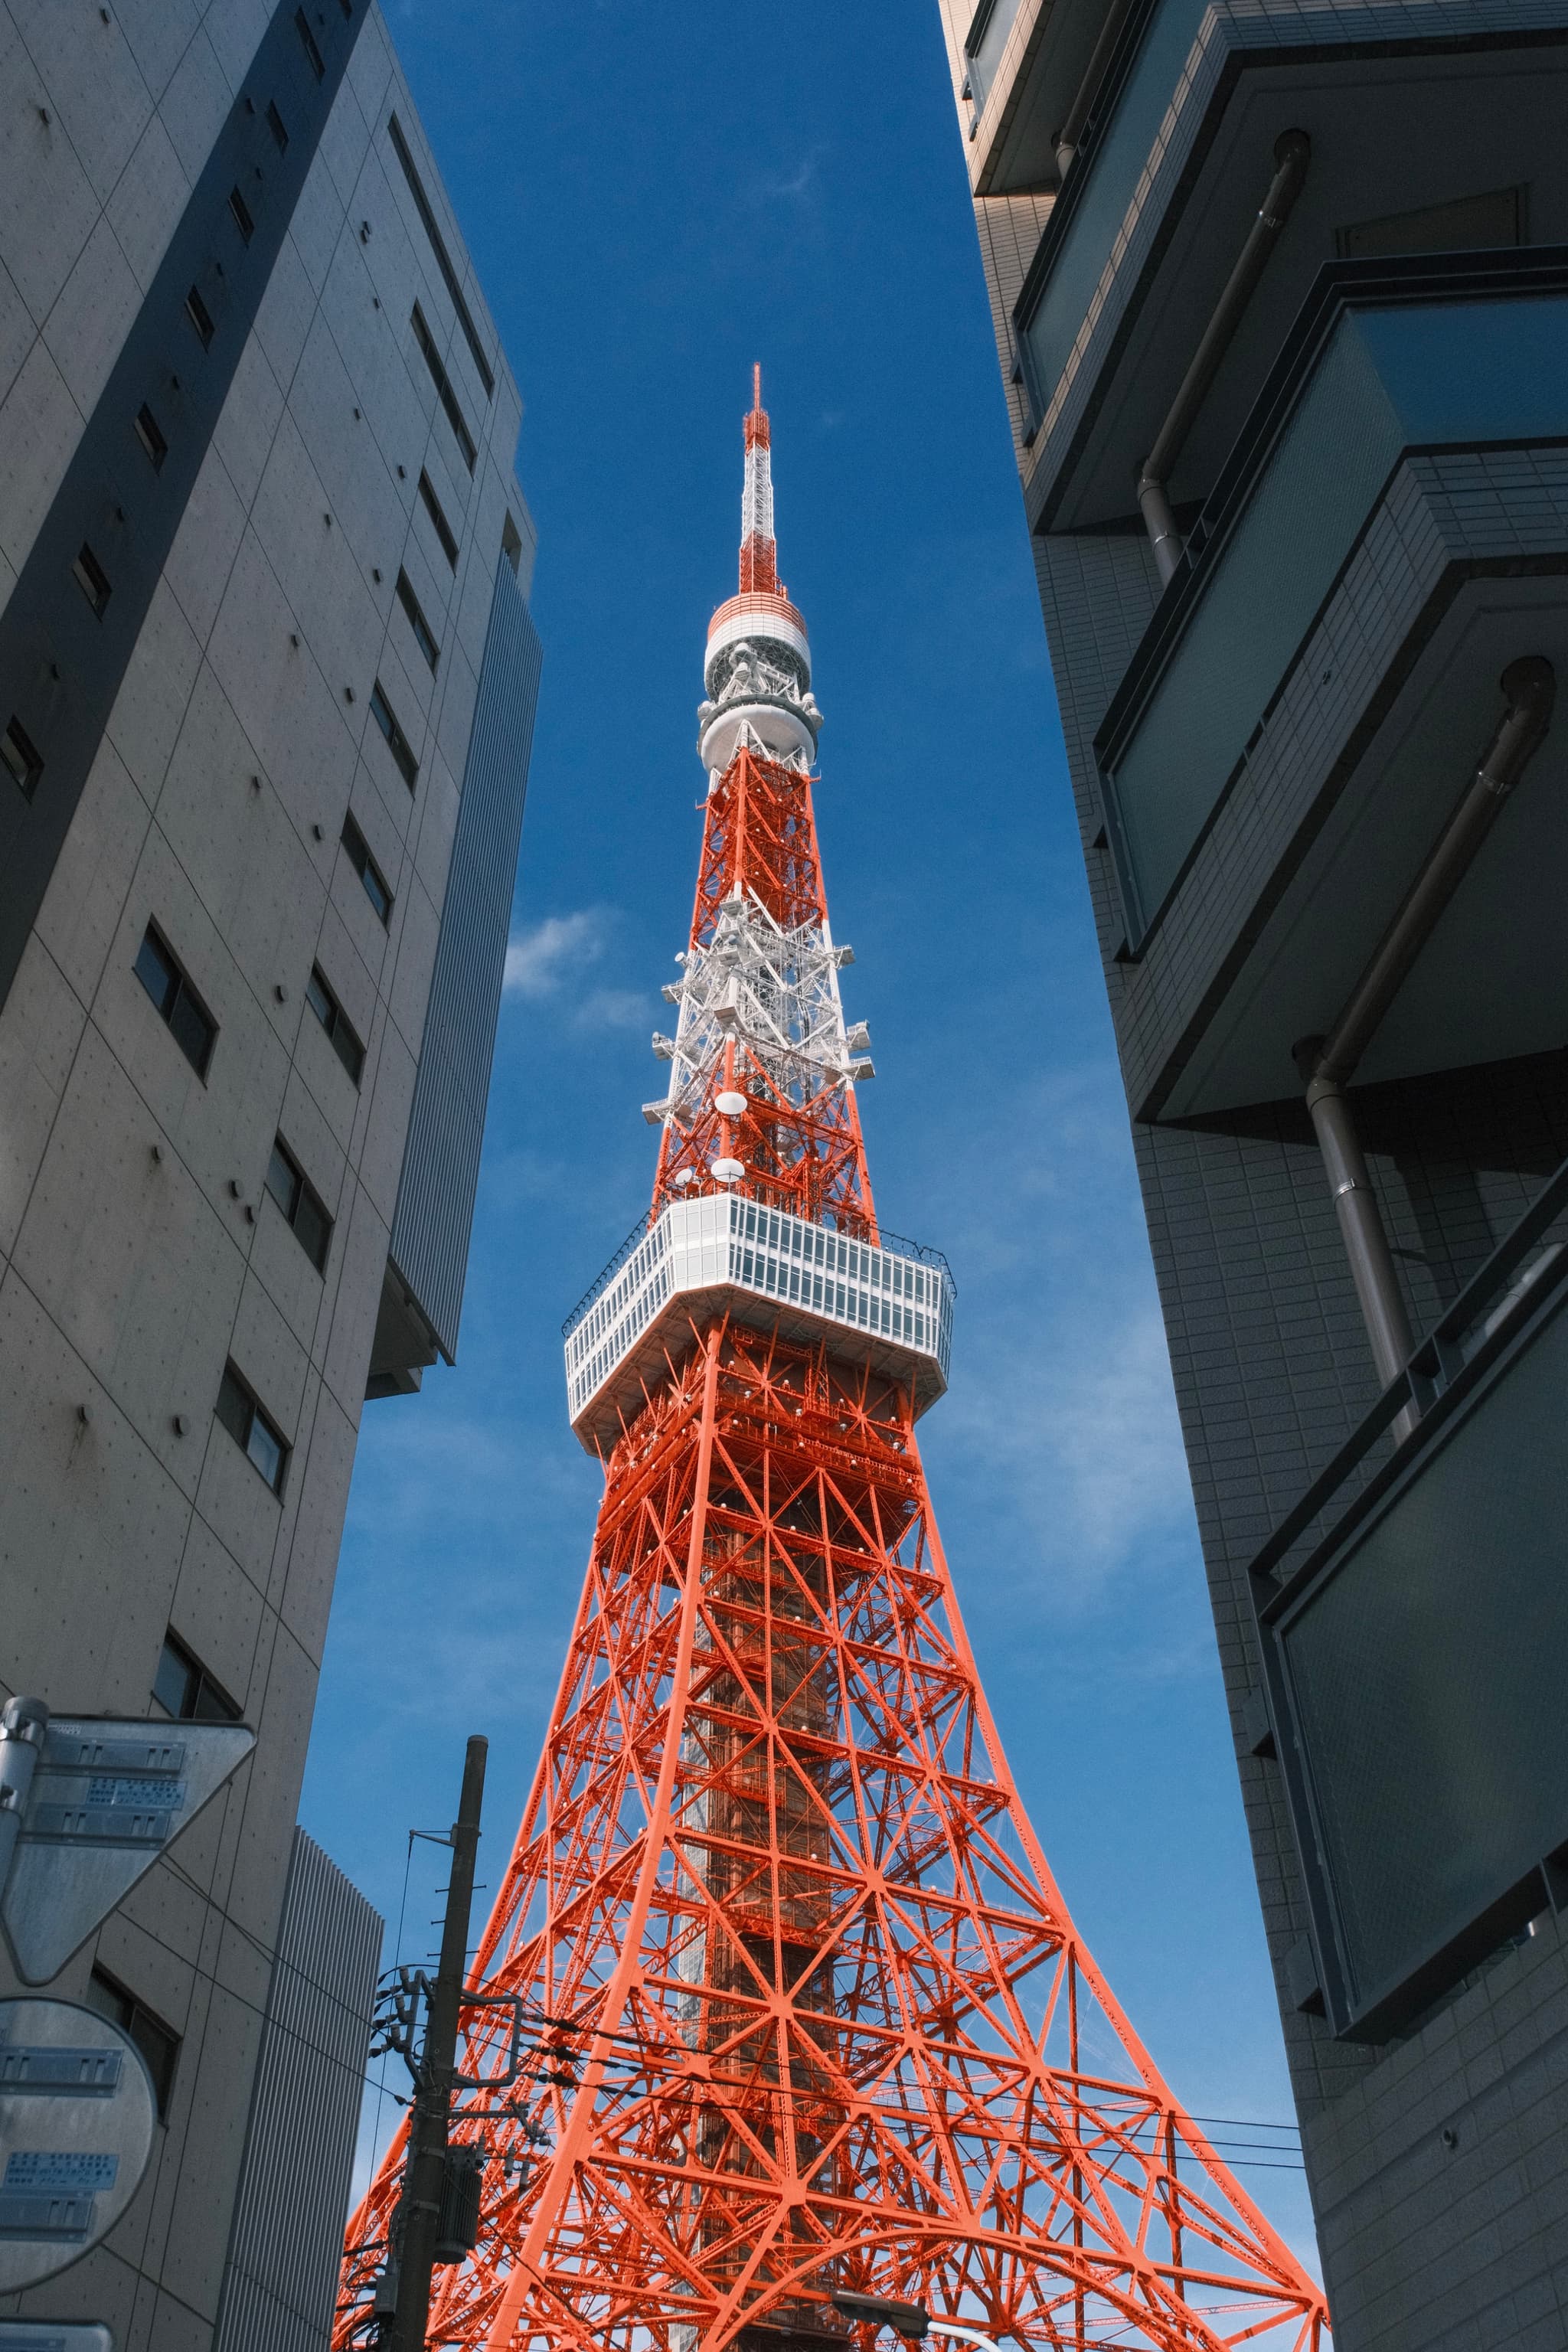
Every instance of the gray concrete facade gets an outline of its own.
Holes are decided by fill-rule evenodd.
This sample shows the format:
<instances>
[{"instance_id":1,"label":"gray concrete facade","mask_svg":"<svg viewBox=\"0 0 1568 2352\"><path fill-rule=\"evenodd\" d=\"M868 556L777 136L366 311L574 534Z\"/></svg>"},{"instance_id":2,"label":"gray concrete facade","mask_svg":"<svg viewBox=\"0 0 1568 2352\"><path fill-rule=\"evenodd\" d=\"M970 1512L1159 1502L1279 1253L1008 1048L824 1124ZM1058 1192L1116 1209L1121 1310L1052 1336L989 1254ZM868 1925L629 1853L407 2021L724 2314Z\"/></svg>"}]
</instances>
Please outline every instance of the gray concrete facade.
<instances>
[{"instance_id":1,"label":"gray concrete facade","mask_svg":"<svg viewBox=\"0 0 1568 2352\"><path fill-rule=\"evenodd\" d=\"M1545 127L1563 99L1563 26L1553 7L1361 9L1134 5L1105 55L1065 174L1054 152L1107 13L1100 0L942 0L942 14L1105 978L1117 1034L1336 2339L1346 2352L1453 2352L1568 2345L1568 1937L1540 1877L1469 1967L1448 1966L1392 2029L1338 2031L1322 2000L1321 1928L1303 1869L1303 1838L1262 1702L1265 1667L1250 1562L1377 1407L1380 1392L1325 1172L1290 1057L1297 1038L1328 1027L1496 722L1503 662L1544 652L1566 679L1560 572L1568 534L1556 436L1501 414L1405 448L1363 503L1256 703L1222 671L1206 688L1216 729L1237 705L1237 759L1163 902L1139 917L1117 871L1114 759L1183 658L1254 497L1237 472L1248 446L1284 449L1291 355L1331 274L1346 269L1345 301L1383 299L1359 254L1409 256L1397 299L1440 299L1474 248L1481 296L1531 261L1466 218L1495 186L1528 188L1510 245L1546 248L1531 287L1543 288L1568 231L1568 184ZM1534 916L1530 865L1556 872L1562 701L1555 726L1359 1075L1352 1097L1412 1327L1421 1340L1507 1237L1568 1154L1559 923ZM1139 513L1134 485L1268 187L1275 137L1299 125L1312 141L1307 184L1181 450L1169 484L1188 551L1166 586ZM1313 535L1338 490L1326 465L1292 511L1257 602L1317 555ZM1467 152L1440 126L1468 109ZM1344 425L1336 465L1352 469L1354 421Z\"/></svg>"},{"instance_id":2,"label":"gray concrete facade","mask_svg":"<svg viewBox=\"0 0 1568 2352\"><path fill-rule=\"evenodd\" d=\"M210 2352L274 1964L305 1754L373 1343L383 1324L382 1392L412 1386L437 1350L418 1298L401 1286L387 1316L388 1254L443 923L476 919L447 886L499 573L518 604L529 586L535 532L512 471L521 404L378 8L317 0L305 12L249 0L0 0L0 631L18 617L31 562L95 447L125 472L153 458L105 402L193 236L230 371L167 551L138 589L137 508L100 521L124 537L101 624L145 600L0 1007L0 1687L40 1695L57 1711L154 1716L182 1672L206 1676L197 1706L232 1705L258 1733L255 1755L50 1988L64 1997L133 2001L177 2047L149 2178L106 2244L3 2312L107 2322L121 2352ZM0 730L28 696L62 731L30 793L1 773L7 826L44 813L93 684L90 635L47 675L0 661ZM181 298L171 313L184 341L150 354L173 466L186 456L169 420L197 415L204 347ZM212 1036L200 1071L135 969L151 924ZM310 162L284 220L268 213L268 103L278 78L293 158ZM248 1450L215 1409L231 1370L258 1436ZM267 1174L279 1139L314 1210L302 1219ZM237 215L210 168L228 140L248 158ZM277 247L246 315L246 254ZM520 807L532 683L510 776ZM495 1008L479 1003L483 1091ZM0 865L0 900L20 889L21 858ZM506 908L487 950L498 989ZM449 1204L465 1241L472 1198ZM331 102L310 129L312 86Z\"/></svg>"}]
</instances>

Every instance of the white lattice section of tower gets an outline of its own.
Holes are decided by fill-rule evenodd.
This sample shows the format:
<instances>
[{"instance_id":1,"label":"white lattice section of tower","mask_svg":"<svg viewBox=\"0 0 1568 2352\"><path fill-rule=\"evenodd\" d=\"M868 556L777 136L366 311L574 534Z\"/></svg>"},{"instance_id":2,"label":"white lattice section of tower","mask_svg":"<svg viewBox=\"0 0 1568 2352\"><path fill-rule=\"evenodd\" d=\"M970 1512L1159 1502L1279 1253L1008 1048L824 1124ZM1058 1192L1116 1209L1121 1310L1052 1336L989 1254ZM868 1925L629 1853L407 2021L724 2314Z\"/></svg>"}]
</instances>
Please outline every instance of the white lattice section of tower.
<instances>
[{"instance_id":1,"label":"white lattice section of tower","mask_svg":"<svg viewBox=\"0 0 1568 2352\"><path fill-rule=\"evenodd\" d=\"M773 503L771 473L771 453L768 444L760 436L752 439L746 450L742 522L742 544L755 537L772 542L774 537Z\"/></svg>"},{"instance_id":2,"label":"white lattice section of tower","mask_svg":"<svg viewBox=\"0 0 1568 2352\"><path fill-rule=\"evenodd\" d=\"M852 960L852 950L833 945L828 925L811 923L785 930L756 898L735 896L720 906L710 945L684 955L682 979L665 987L666 998L680 1006L675 1039L654 1034L654 1051L672 1062L668 1097L644 1107L648 1122L692 1126L710 1108L728 1043L733 1043L764 1072L780 1102L803 1106L834 1086L847 1086L874 1075L864 1023L846 1026L839 990L838 969Z\"/></svg>"}]
</instances>

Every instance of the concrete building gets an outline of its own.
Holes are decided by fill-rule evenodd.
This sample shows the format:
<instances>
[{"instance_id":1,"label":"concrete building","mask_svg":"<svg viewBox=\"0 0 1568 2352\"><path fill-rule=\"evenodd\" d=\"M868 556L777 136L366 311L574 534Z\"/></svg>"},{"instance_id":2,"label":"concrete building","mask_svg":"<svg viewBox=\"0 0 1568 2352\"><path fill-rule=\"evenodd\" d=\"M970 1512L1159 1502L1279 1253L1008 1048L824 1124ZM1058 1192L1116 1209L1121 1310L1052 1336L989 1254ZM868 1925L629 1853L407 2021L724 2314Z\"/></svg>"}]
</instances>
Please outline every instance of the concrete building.
<instances>
[{"instance_id":1,"label":"concrete building","mask_svg":"<svg viewBox=\"0 0 1568 2352\"><path fill-rule=\"evenodd\" d=\"M1568 834L1568 731L1551 714L1568 654L1568 153L1562 136L1568 18L1555 0L1415 0L1401 8L1256 0L942 0L942 18L1105 971L1119 1041L1338 2345L1346 2352L1557 2351L1568 2341L1568 1955L1561 1919L1568 1792L1562 1691L1568 1486L1561 1424L1568 1324L1568 985L1560 905Z\"/></svg>"},{"instance_id":2,"label":"concrete building","mask_svg":"<svg viewBox=\"0 0 1568 2352\"><path fill-rule=\"evenodd\" d=\"M243 1717L258 1734L254 1756L48 1990L119 2015L152 2063L163 2115L147 2181L105 2245L0 2312L108 2323L119 2352L210 2352L230 2251L251 2292L299 2311L254 2220L231 2231L248 2124L277 2129L256 2069L295 1974L327 1989L363 1978L364 1919L322 1896L275 1969L305 1750L363 1402L411 1388L456 1339L540 663L526 596L535 534L512 472L521 403L380 15L370 0L0 1L0 1693L31 1692L60 1712ZM251 2184L277 2154L252 2136Z\"/></svg>"}]
</instances>

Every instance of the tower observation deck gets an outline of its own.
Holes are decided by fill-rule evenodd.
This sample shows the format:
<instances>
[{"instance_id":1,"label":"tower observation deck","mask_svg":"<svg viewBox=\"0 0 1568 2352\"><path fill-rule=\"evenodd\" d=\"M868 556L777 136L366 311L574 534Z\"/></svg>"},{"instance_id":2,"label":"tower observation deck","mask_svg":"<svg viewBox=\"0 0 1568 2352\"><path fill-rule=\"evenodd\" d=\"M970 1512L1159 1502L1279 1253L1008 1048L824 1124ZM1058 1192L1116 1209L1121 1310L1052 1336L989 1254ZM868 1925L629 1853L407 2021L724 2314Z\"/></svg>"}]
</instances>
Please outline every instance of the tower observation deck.
<instances>
[{"instance_id":1,"label":"tower observation deck","mask_svg":"<svg viewBox=\"0 0 1568 2352\"><path fill-rule=\"evenodd\" d=\"M768 420L757 380L747 421L739 589L710 624L697 742L707 780L694 914L667 995L675 1023L652 1040L668 1079L643 1114L660 1134L650 1209L566 1323L570 1420L606 1476L587 1575L534 1785L470 1977L462 2074L477 2089L453 2136L480 2151L480 2224L472 2252L440 2273L428 2341L468 2352L869 2352L870 2339L833 2301L846 2292L912 2302L1025 2347L1316 2352L1325 2322L1322 2296L1163 2081L1076 1930L1016 1790L979 1681L931 1508L914 1425L947 1386L955 1288L941 1253L887 1234L873 1202L857 1098L873 1071L865 1024L846 1020L817 843L812 772L821 729L805 622L778 581ZM371 2280L400 2242L401 2137L350 2223L337 2347L375 2343Z\"/></svg>"}]
</instances>

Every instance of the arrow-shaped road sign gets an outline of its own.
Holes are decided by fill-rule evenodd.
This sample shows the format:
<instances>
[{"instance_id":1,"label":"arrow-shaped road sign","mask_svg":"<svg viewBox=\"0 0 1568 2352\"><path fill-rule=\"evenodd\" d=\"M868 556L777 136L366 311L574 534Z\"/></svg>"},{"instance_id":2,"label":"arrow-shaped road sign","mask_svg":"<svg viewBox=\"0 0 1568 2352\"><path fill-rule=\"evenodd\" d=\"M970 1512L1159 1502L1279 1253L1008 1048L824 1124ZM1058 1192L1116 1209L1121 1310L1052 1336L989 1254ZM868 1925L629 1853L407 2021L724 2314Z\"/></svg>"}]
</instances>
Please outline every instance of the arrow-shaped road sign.
<instances>
[{"instance_id":1,"label":"arrow-shaped road sign","mask_svg":"<svg viewBox=\"0 0 1568 2352\"><path fill-rule=\"evenodd\" d=\"M20 1977L30 1985L47 1984L234 1771L255 1745L255 1734L243 1725L52 1717L41 1701L17 1696L0 1710L0 1914Z\"/></svg>"}]
</instances>

